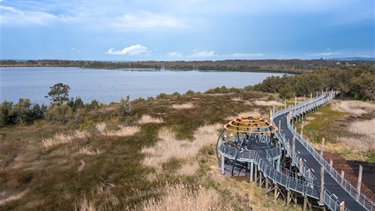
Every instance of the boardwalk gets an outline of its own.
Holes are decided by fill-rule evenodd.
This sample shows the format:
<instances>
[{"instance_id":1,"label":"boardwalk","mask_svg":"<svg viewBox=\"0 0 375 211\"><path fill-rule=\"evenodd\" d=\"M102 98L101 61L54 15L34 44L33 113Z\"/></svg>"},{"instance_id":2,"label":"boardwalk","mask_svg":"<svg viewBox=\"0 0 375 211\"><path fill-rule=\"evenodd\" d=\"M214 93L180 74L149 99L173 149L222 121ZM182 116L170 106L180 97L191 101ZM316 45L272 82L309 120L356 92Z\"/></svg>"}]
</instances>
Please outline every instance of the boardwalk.
<instances>
[{"instance_id":1,"label":"boardwalk","mask_svg":"<svg viewBox=\"0 0 375 211\"><path fill-rule=\"evenodd\" d=\"M336 196L339 201L345 201L345 207L349 210L356 210L354 211L367 210L363 206L356 201L325 169L324 176L324 183L325 187L328 191ZM317 179L316 181L316 185L320 183L321 178L320 171L322 165L318 162L304 146L298 141L296 141L295 149L298 155L304 159L304 161L308 168L312 169L311 171ZM292 140L293 136L294 136L287 126L287 117L288 113L284 113L284 114L274 119L275 123L281 120L281 131L285 136L286 140ZM319 192L319 186L315 186L318 190Z\"/></svg>"},{"instance_id":2,"label":"boardwalk","mask_svg":"<svg viewBox=\"0 0 375 211\"><path fill-rule=\"evenodd\" d=\"M292 128L290 122L305 115L323 105L335 96L333 93L328 93L275 113L272 116L271 120L274 124L266 124L267 133L259 132L259 123L254 123L253 117L243 117L231 122L225 126L217 142L217 154L222 173L232 177L235 174L245 176L248 172L250 182L259 182L259 187L264 186L268 193L274 190L274 195L275 201L280 193L287 201L287 208L292 200L297 204L297 198L296 194L304 198L304 208L305 210L309 198L316 202L327 207L332 210L340 210L340 203L345 202L344 210L352 210L357 211L366 210L375 211L375 204L348 182L309 145L305 139ZM268 134L263 145L258 142L251 142L254 133ZM233 134L227 135L223 135L226 129L237 133L235 138ZM324 187L321 186L321 172L324 168ZM279 130L275 129L275 125L280 126ZM288 159L289 164L285 164L285 159ZM255 129L251 124L255 124ZM257 143L252 146L251 143Z\"/></svg>"}]
</instances>

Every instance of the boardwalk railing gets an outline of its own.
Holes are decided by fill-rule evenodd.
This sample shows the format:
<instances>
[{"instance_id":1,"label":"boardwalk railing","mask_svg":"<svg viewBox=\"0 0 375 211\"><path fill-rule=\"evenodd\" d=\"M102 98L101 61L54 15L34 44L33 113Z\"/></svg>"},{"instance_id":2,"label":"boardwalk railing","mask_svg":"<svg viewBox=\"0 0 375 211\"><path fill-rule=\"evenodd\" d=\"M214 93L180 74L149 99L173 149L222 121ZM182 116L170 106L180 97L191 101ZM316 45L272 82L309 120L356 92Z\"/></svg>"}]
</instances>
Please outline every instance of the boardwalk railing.
<instances>
[{"instance_id":1,"label":"boardwalk railing","mask_svg":"<svg viewBox=\"0 0 375 211\"><path fill-rule=\"evenodd\" d=\"M259 155L257 151L251 150L246 150L241 152L237 158L238 161L249 162L254 162L258 167L261 172L263 172L263 175L275 183L280 185L284 187L289 190L293 190L294 191L310 197L318 199L319 198L319 194L314 187L307 181L296 178L292 175L295 173L287 169L282 167L280 171L278 171ZM234 147L232 147L221 145L219 149L221 155L226 157L230 159L234 159L235 151Z\"/></svg>"},{"instance_id":2,"label":"boardwalk railing","mask_svg":"<svg viewBox=\"0 0 375 211\"><path fill-rule=\"evenodd\" d=\"M283 110L277 112L273 115L271 119L273 119L283 114L290 112L292 116L288 115L288 129L294 134L296 138L312 155L325 169L354 199L358 199L357 201L367 209L371 211L375 211L375 203L372 201L362 193L361 193L350 183L345 179L311 146L309 144L300 134L296 132L294 128L290 124L290 119L301 115L306 112L311 110L324 104L335 97L335 93L327 93L329 94L324 94L318 97ZM326 196L331 199L327 201L329 202L337 200L333 194L330 196L326 195L326 191L325 194L324 201L326 202ZM327 203L326 205L332 209L335 207L331 207Z\"/></svg>"}]
</instances>

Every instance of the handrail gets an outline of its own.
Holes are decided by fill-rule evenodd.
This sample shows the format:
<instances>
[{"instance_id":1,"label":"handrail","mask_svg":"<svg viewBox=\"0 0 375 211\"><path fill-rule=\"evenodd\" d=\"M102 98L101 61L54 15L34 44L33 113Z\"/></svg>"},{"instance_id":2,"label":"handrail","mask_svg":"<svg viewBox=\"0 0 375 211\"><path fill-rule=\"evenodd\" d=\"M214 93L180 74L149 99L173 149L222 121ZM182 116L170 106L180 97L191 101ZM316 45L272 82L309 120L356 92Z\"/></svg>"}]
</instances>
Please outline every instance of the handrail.
<instances>
[{"instance_id":1,"label":"handrail","mask_svg":"<svg viewBox=\"0 0 375 211\"><path fill-rule=\"evenodd\" d=\"M257 151L253 150L245 150L239 154L237 158L238 161L252 161L258 166L259 170L263 172L264 176L265 176L274 182L294 191L317 199L319 198L319 194L316 190L316 188L307 181L299 179L294 177L292 172L285 168L280 171L278 171L270 165L261 157ZM221 155L226 157L230 159L234 159L236 148L222 145L219 148Z\"/></svg>"},{"instance_id":2,"label":"handrail","mask_svg":"<svg viewBox=\"0 0 375 211\"><path fill-rule=\"evenodd\" d=\"M288 129L294 134L296 138L312 155L325 169L355 200L358 196L358 202L367 209L371 211L375 210L375 203L369 199L362 193L360 192L351 184L336 171L313 147L298 133L294 129L290 124L290 118L288 114L287 119L288 119L287 124ZM331 92L332 93L324 94L318 97L291 107L282 110L277 112L272 116L271 121L277 117L288 112L291 112L293 118L298 116L304 113L309 110L313 109L322 105L326 103L335 97L335 94ZM329 203L335 200L332 193L331 196L325 194L329 191L325 190L324 194L324 200L326 205L332 209L336 209L336 203L334 208L326 203L326 196Z\"/></svg>"}]
</instances>

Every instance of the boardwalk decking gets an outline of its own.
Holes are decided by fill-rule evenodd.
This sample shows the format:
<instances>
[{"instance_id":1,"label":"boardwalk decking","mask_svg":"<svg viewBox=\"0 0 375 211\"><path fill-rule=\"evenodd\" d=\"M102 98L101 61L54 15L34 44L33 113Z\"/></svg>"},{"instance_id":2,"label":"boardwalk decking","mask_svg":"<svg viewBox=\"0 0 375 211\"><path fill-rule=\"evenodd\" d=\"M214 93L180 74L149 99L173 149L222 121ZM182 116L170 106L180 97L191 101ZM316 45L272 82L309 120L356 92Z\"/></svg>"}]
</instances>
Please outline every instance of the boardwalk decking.
<instances>
[{"instance_id":1,"label":"boardwalk decking","mask_svg":"<svg viewBox=\"0 0 375 211\"><path fill-rule=\"evenodd\" d=\"M229 174L233 175L233 170L237 161L244 163L248 163L248 169L250 177L250 182L254 181L253 176L257 177L257 170L263 174L258 177L260 187L262 183L262 176L267 180L266 185L266 190L268 186L268 181L272 182L272 188L275 192L275 201L278 194L278 187L282 187L287 193L287 208L291 199L289 195L297 193L304 197L304 207L306 206L305 201L307 197L313 198L323 204L331 210L340 210L340 202L345 202L344 210L360 211L365 210L375 211L375 204L348 182L329 164L308 143L305 139L292 128L290 121L297 118L302 119L303 116L323 105L334 97L334 93L326 93L310 100L274 113L271 119L277 126L281 125L278 131L274 133L280 142L282 148L269 149L254 146L250 149L241 151L235 147L223 144L219 144L221 133L217 143L217 150L218 160L223 174ZM280 166L281 154L285 157L291 158L289 166L296 167L292 170ZM321 192L321 169L324 168L324 187ZM234 161L232 167L225 164L225 160ZM242 171L242 166L238 172ZM297 168L298 174L295 172ZM242 172L244 176L246 172ZM271 191L271 188L266 191Z\"/></svg>"},{"instance_id":2,"label":"boardwalk decking","mask_svg":"<svg viewBox=\"0 0 375 211\"><path fill-rule=\"evenodd\" d=\"M339 201L345 201L345 207L349 210L356 210L354 211L367 210L363 206L356 201L325 169L324 176L324 184L325 188L331 193L335 195ZM321 165L311 154L299 141L296 141L295 149L299 156L303 158L305 163L308 168L312 169L312 172L317 179L316 181L316 185L320 184L321 177L320 173ZM286 140L292 140L293 136L294 136L287 126L287 117L288 113L284 113L284 114L274 119L275 122L279 122L281 119L281 131L285 136ZM314 186L319 193L319 186Z\"/></svg>"}]
</instances>

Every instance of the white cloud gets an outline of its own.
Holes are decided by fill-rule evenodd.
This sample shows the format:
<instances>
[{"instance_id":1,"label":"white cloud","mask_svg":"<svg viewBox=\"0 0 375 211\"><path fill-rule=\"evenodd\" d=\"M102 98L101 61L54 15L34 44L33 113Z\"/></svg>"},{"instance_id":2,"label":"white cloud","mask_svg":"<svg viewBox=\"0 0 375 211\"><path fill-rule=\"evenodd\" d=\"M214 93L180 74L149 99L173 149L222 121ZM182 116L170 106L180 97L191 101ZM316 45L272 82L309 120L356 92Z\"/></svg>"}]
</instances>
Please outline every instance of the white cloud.
<instances>
[{"instance_id":1,"label":"white cloud","mask_svg":"<svg viewBox=\"0 0 375 211\"><path fill-rule=\"evenodd\" d=\"M134 13L127 13L120 17L112 19L110 24L109 25L115 28L124 30L131 29L139 29L160 28L181 28L188 27L188 24L186 23L182 20L175 17L170 16L166 15L162 15L149 12L141 12L136 14Z\"/></svg>"},{"instance_id":2,"label":"white cloud","mask_svg":"<svg viewBox=\"0 0 375 211\"><path fill-rule=\"evenodd\" d=\"M321 57L325 56L329 56L338 55L341 53L339 52L321 52L323 53L318 53L311 55L314 56Z\"/></svg>"},{"instance_id":3,"label":"white cloud","mask_svg":"<svg viewBox=\"0 0 375 211\"><path fill-rule=\"evenodd\" d=\"M166 55L169 57L182 57L182 53L178 52L170 52Z\"/></svg>"},{"instance_id":4,"label":"white cloud","mask_svg":"<svg viewBox=\"0 0 375 211\"><path fill-rule=\"evenodd\" d=\"M146 52L148 48L144 46L138 44L136 45L132 45L123 49L118 51L114 51L114 48L109 49L106 53L106 54L113 55L129 55L131 56L141 54Z\"/></svg>"},{"instance_id":5,"label":"white cloud","mask_svg":"<svg viewBox=\"0 0 375 211\"><path fill-rule=\"evenodd\" d=\"M197 57L201 58L208 57L212 57L216 56L215 53L215 51L198 51L194 53L189 57Z\"/></svg>"},{"instance_id":6,"label":"white cloud","mask_svg":"<svg viewBox=\"0 0 375 211\"><path fill-rule=\"evenodd\" d=\"M261 53L254 53L250 54L240 53L233 53L235 54L231 54L230 57L237 58L247 58L258 57L262 57L265 56Z\"/></svg>"},{"instance_id":7,"label":"white cloud","mask_svg":"<svg viewBox=\"0 0 375 211\"><path fill-rule=\"evenodd\" d=\"M41 11L36 11L20 10L13 7L5 6L0 6L1 13L1 17L0 21L1 25L21 26L38 25L46 25L51 22L54 21L60 21L64 22L75 18L65 15L57 15Z\"/></svg>"}]
</instances>

